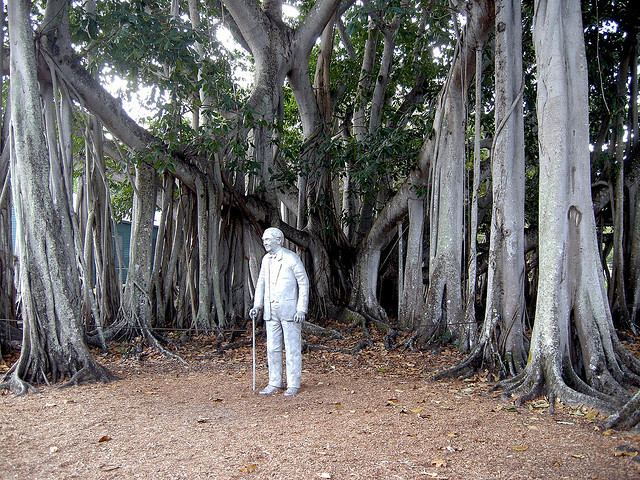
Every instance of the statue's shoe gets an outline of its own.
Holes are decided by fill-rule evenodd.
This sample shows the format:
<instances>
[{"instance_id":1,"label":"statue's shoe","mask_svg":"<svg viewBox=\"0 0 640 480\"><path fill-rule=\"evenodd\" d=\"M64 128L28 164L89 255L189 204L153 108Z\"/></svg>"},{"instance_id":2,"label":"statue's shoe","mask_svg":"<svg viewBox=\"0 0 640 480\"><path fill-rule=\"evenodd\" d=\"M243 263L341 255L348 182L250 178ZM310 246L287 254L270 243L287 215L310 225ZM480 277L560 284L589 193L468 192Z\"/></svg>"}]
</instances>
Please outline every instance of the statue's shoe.
<instances>
[{"instance_id":1,"label":"statue's shoe","mask_svg":"<svg viewBox=\"0 0 640 480\"><path fill-rule=\"evenodd\" d=\"M267 385L264 389L259 392L260 395L269 395L279 390L281 390L281 387L276 387L271 385Z\"/></svg>"}]
</instances>

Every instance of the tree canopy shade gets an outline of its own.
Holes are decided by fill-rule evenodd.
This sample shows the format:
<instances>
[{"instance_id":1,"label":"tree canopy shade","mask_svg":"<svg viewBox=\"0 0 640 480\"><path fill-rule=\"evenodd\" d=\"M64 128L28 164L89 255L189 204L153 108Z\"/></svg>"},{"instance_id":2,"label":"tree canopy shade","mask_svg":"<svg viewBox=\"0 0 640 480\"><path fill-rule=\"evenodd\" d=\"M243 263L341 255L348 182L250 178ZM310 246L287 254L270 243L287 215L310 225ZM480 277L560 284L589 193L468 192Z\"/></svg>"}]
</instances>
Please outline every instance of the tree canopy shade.
<instances>
[{"instance_id":1,"label":"tree canopy shade","mask_svg":"<svg viewBox=\"0 0 640 480\"><path fill-rule=\"evenodd\" d=\"M92 372L87 378L110 378L89 356L86 343L104 347L109 341L138 335L168 354L163 329L215 333L223 337L245 324L261 256L260 235L267 226L279 227L304 259L312 283L312 329L338 319L368 335L372 325L384 332L387 348L428 348L431 343L454 342L469 356L445 375L487 368L504 380L505 392L523 392L523 399L544 394L613 411L629 398L628 388L638 382L639 364L620 345L614 326L636 331L640 304L638 234L638 24L631 2L528 2L473 0L468 2L325 0L294 2L297 15L285 16L282 1L226 0L219 2L142 0L17 2L8 11L9 96L2 104L6 114L0 170L18 218L19 312L11 308L16 302L11 269L0 278L0 305L6 318L21 317L25 328L22 356L14 370L12 387ZM148 90L149 117L135 121L107 89L116 77L125 81L124 96ZM114 221L124 215L132 222L128 275L122 280ZM8 192L0 197L0 262L13 265L7 230ZM239 69L248 67L253 79L248 85L237 80ZM223 32L230 32L237 46L230 50L222 45ZM37 361L29 351L39 344ZM45 169L28 175L26 167Z\"/></svg>"}]
</instances>

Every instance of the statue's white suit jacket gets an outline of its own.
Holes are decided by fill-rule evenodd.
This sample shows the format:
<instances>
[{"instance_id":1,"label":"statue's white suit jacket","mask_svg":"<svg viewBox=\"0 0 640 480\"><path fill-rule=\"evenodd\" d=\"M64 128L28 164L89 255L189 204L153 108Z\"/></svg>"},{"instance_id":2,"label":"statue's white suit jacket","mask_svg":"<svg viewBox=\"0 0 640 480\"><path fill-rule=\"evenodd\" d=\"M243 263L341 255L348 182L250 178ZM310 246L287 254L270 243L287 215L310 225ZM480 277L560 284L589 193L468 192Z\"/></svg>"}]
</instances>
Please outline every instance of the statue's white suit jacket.
<instances>
[{"instance_id":1,"label":"statue's white suit jacket","mask_svg":"<svg viewBox=\"0 0 640 480\"><path fill-rule=\"evenodd\" d=\"M274 255L268 254L263 257L254 298L254 307L262 307L264 320L276 319L288 321L292 321L297 311L307 313L309 297L309 281L303 265L299 257L293 252L285 248L280 248Z\"/></svg>"}]
</instances>

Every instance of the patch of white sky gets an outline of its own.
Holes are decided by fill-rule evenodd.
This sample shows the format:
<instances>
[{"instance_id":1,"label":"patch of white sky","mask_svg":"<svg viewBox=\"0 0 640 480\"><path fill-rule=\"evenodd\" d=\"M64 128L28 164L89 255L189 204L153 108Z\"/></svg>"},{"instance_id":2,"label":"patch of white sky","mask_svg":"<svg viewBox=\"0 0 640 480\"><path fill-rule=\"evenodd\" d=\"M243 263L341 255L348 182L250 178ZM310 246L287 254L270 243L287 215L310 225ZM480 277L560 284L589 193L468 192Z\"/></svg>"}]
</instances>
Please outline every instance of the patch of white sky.
<instances>
[{"instance_id":1,"label":"patch of white sky","mask_svg":"<svg viewBox=\"0 0 640 480\"><path fill-rule=\"evenodd\" d=\"M157 111L157 103L151 101L153 94L153 87L139 83L137 89L133 90L127 80L108 70L103 70L103 80L102 84L107 91L113 96L121 100L123 108L132 119L139 123L145 124L145 119L152 117Z\"/></svg>"}]
</instances>

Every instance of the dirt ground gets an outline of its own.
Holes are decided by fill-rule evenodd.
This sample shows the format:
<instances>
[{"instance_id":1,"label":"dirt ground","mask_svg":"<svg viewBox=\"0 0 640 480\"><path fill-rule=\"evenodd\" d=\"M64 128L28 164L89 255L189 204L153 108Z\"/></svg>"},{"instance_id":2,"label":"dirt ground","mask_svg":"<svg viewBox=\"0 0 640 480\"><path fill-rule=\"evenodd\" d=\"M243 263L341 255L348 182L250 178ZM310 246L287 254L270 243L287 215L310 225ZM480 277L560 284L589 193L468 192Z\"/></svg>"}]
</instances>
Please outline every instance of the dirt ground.
<instances>
[{"instance_id":1,"label":"dirt ground","mask_svg":"<svg viewBox=\"0 0 640 480\"><path fill-rule=\"evenodd\" d=\"M480 376L466 381L452 380L433 382L428 379L433 372L459 359L453 350L411 353L386 352L379 342L355 355L318 350L304 354L302 389L295 397L259 396L252 392L252 367L250 346L216 354L212 339L197 338L181 351L187 360L186 365L145 349L139 359L122 355L125 347L117 344L108 356L97 355L121 379L107 385L91 384L64 389L40 388L41 393L18 398L6 392L0 397L0 479L351 479L640 479L640 457L634 456L640 447L640 436L597 428L602 417L587 409L577 410L559 405L551 416L544 398L519 408L489 392L491 380ZM264 341L258 339L257 388L263 387L267 380ZM4 359L4 370L12 359Z\"/></svg>"}]
</instances>

